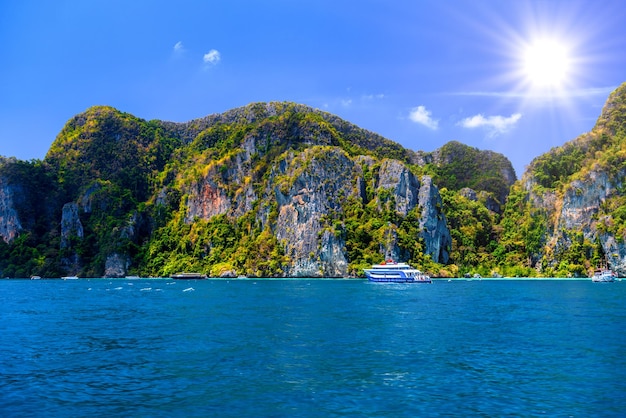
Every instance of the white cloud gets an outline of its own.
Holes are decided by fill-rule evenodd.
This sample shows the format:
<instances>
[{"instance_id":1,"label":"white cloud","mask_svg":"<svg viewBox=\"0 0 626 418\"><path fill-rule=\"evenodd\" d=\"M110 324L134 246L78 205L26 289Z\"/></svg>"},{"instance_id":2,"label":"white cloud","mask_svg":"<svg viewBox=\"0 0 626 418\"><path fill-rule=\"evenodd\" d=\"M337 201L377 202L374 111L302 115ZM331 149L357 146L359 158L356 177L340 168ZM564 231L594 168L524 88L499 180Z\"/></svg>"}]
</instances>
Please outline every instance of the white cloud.
<instances>
[{"instance_id":1,"label":"white cloud","mask_svg":"<svg viewBox=\"0 0 626 418\"><path fill-rule=\"evenodd\" d=\"M180 41L176 43L173 48L176 53L182 52L184 51L184 47L182 42Z\"/></svg>"},{"instance_id":2,"label":"white cloud","mask_svg":"<svg viewBox=\"0 0 626 418\"><path fill-rule=\"evenodd\" d=\"M204 54L203 59L204 63L208 64L212 64L214 65L218 63L221 59L221 57L220 52L214 49L213 49L208 52L208 53Z\"/></svg>"},{"instance_id":3,"label":"white cloud","mask_svg":"<svg viewBox=\"0 0 626 418\"><path fill-rule=\"evenodd\" d=\"M506 132L509 130L518 122L522 115L519 113L515 113L508 117L500 116L490 116L486 117L480 114L463 119L457 124L465 128L471 129L478 128L486 128L489 137L493 137Z\"/></svg>"},{"instance_id":4,"label":"white cloud","mask_svg":"<svg viewBox=\"0 0 626 418\"><path fill-rule=\"evenodd\" d=\"M384 94L366 94L362 95L362 100L366 101L377 100L381 100L385 98Z\"/></svg>"},{"instance_id":5,"label":"white cloud","mask_svg":"<svg viewBox=\"0 0 626 418\"><path fill-rule=\"evenodd\" d=\"M438 130L438 120L432 119L431 114L425 107L420 105L420 106L413 108L410 112L409 117L412 121L423 125L433 130Z\"/></svg>"}]
</instances>

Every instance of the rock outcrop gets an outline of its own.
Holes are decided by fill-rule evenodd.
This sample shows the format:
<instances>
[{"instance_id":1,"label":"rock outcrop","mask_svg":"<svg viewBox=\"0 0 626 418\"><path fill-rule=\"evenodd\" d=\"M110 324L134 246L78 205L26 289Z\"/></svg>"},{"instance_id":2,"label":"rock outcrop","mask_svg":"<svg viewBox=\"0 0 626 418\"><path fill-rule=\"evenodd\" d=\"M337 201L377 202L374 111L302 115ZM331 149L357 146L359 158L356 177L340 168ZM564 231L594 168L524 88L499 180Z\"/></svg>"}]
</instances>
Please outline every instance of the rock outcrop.
<instances>
[{"instance_id":1,"label":"rock outcrop","mask_svg":"<svg viewBox=\"0 0 626 418\"><path fill-rule=\"evenodd\" d=\"M593 130L562 146L556 148L534 160L520 182L527 194L527 200L530 205L532 216L541 217L545 220L546 227L542 239L543 246L532 258L535 264L542 260L543 266L557 267L563 254L583 245L600 252L596 257L604 258L600 263L606 263L621 276L626 276L626 247L624 243L623 216L620 210L625 201L624 187L626 176L626 157L623 153L623 134L626 124L626 83L611 94ZM595 266L588 264L584 267L588 275ZM590 249L583 255L589 264ZM538 269L543 267L537 264Z\"/></svg>"},{"instance_id":2,"label":"rock outcrop","mask_svg":"<svg viewBox=\"0 0 626 418\"><path fill-rule=\"evenodd\" d=\"M460 190L464 188L470 188L483 195L479 200L495 213L500 213L500 208L506 201L511 186L517 179L516 174L510 161L503 155L492 151L482 150L465 145L457 141L451 141L440 148L430 153L418 152L418 159L421 165L429 164L434 166L434 170L437 174L437 185L452 190Z\"/></svg>"},{"instance_id":3,"label":"rock outcrop","mask_svg":"<svg viewBox=\"0 0 626 418\"><path fill-rule=\"evenodd\" d=\"M216 184L208 177L193 185L190 195L187 202L186 222L191 223L196 218L207 219L220 214L229 213L231 208L231 201L225 189Z\"/></svg>"},{"instance_id":4,"label":"rock outcrop","mask_svg":"<svg viewBox=\"0 0 626 418\"><path fill-rule=\"evenodd\" d=\"M485 191L481 191L477 193L475 190L466 187L459 190L459 194L472 201L480 202L489 210L495 213L501 213L502 208L499 202L493 197L491 193Z\"/></svg>"},{"instance_id":5,"label":"rock outcrop","mask_svg":"<svg viewBox=\"0 0 626 418\"><path fill-rule=\"evenodd\" d=\"M416 177L409 171L407 166L396 160L384 160L381 166L379 174L379 180L377 188L392 191L395 203L395 210L403 216L406 216L410 210L417 206L419 200L418 196L420 189L420 184Z\"/></svg>"},{"instance_id":6,"label":"rock outcrop","mask_svg":"<svg viewBox=\"0 0 626 418\"><path fill-rule=\"evenodd\" d=\"M422 184L419 190L419 207L421 208L420 227L422 231L421 236L423 239L426 247L424 252L432 257L433 261L444 264L448 262L450 246L452 242L451 236L447 226L445 216L442 210L442 201L436 186L432 184L432 179L428 176L422 176Z\"/></svg>"},{"instance_id":7,"label":"rock outcrop","mask_svg":"<svg viewBox=\"0 0 626 418\"><path fill-rule=\"evenodd\" d=\"M327 229L321 219L333 211L342 211L342 200L355 195L354 184L354 172L359 169L344 152L336 148L325 148L312 148L296 156L290 156L275 174L277 178L283 177L275 191L278 208L278 216L275 228L275 235L284 244L286 253L292 261L286 272L288 276L303 277L319 277L323 276L340 277L347 275L348 262L345 253L345 244L341 238Z\"/></svg>"},{"instance_id":8,"label":"rock outcrop","mask_svg":"<svg viewBox=\"0 0 626 418\"><path fill-rule=\"evenodd\" d=\"M61 227L61 239L60 248L65 251L61 261L61 265L65 272L70 275L77 275L83 267L82 262L76 249L77 244L84 238L84 229L79 217L79 208L78 204L71 202L64 205L62 210Z\"/></svg>"},{"instance_id":9,"label":"rock outcrop","mask_svg":"<svg viewBox=\"0 0 626 418\"><path fill-rule=\"evenodd\" d=\"M61 249L72 248L74 240L81 240L84 236L84 230L79 215L79 205L73 202L65 204L62 209L61 228Z\"/></svg>"},{"instance_id":10,"label":"rock outcrop","mask_svg":"<svg viewBox=\"0 0 626 418\"><path fill-rule=\"evenodd\" d=\"M22 228L19 217L14 204L14 197L17 191L15 187L8 184L7 180L0 177L0 236L6 243L10 243L18 235Z\"/></svg>"},{"instance_id":11,"label":"rock outcrop","mask_svg":"<svg viewBox=\"0 0 626 418\"><path fill-rule=\"evenodd\" d=\"M108 278L120 278L125 277L127 272L130 265L130 261L128 256L124 254L114 253L109 255L106 259L105 265L104 276Z\"/></svg>"},{"instance_id":12,"label":"rock outcrop","mask_svg":"<svg viewBox=\"0 0 626 418\"><path fill-rule=\"evenodd\" d=\"M378 161L365 156L351 157L339 147L325 146L312 146L300 152L287 152L269 174L266 189L261 196L255 192L249 179L255 176L248 158L257 151L253 141L248 139L245 151L229 161L228 170L215 165L209 165L204 176L192 184L188 194L185 221L191 224L196 218L208 220L217 215L236 217L251 210L259 199L264 202L276 202L276 219L271 221L268 205L260 205L256 215L260 223L273 229L273 234L281 244L290 263L283 267L284 275L292 277L345 277L349 275L349 264L343 227L343 215L347 200L354 199L366 202L366 183L362 165L372 168ZM415 208L419 208L419 235L413 238L423 240L426 252L435 262L444 263L448 262L451 240L442 209L441 198L430 177L425 175L421 183L405 164L396 160L386 159L380 165L373 187L378 193L388 194L394 210L402 218ZM395 259L407 260L411 254L400 251L395 239L390 250ZM381 244L381 253L385 253L385 245Z\"/></svg>"}]
</instances>

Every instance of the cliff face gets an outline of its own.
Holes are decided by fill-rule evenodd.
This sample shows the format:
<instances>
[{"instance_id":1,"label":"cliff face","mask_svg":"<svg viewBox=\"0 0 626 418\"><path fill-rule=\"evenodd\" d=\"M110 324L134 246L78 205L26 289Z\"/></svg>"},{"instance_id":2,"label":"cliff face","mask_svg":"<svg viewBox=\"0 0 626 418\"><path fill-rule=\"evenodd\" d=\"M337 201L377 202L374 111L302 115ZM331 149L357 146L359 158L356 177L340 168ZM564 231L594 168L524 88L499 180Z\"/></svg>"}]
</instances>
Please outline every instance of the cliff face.
<instances>
[{"instance_id":1,"label":"cliff face","mask_svg":"<svg viewBox=\"0 0 626 418\"><path fill-rule=\"evenodd\" d=\"M419 191L419 207L422 208L420 219L420 227L423 231L421 236L426 244L425 253L431 255L434 261L444 264L448 262L450 247L452 242L449 230L447 226L445 216L442 210L442 199L436 186L432 184L432 179L424 175L422 185Z\"/></svg>"},{"instance_id":2,"label":"cliff face","mask_svg":"<svg viewBox=\"0 0 626 418\"><path fill-rule=\"evenodd\" d=\"M419 155L375 134L362 129L325 112L289 103L258 103L185 123L146 121L108 107L97 106L69 120L49 150L45 161L14 170L10 181L4 181L0 171L0 236L9 243L26 227L29 239L21 243L33 264L15 268L17 261L7 262L9 274L41 275L74 274L82 276L167 275L177 271L199 271L213 275L342 277L362 274L362 269L382 260L386 254L424 269L449 262L453 243L446 219L445 208L433 177L418 165ZM10 247L0 247L0 254L13 254Z\"/></svg>"},{"instance_id":3,"label":"cliff face","mask_svg":"<svg viewBox=\"0 0 626 418\"><path fill-rule=\"evenodd\" d=\"M0 236L6 243L10 243L18 235L22 228L14 203L16 195L20 195L21 191L19 187L9 185L6 179L0 177Z\"/></svg>"},{"instance_id":4,"label":"cliff face","mask_svg":"<svg viewBox=\"0 0 626 418\"><path fill-rule=\"evenodd\" d=\"M475 191L481 191L489 196L491 209L500 212L500 206L505 203L511 186L517 179L516 175L511 163L504 155L486 150L480 150L460 143L456 141L451 141L440 148L430 153L419 153L421 162L434 165L435 179L439 187L445 187L449 189L459 191L465 188L469 188Z\"/></svg>"},{"instance_id":5,"label":"cliff face","mask_svg":"<svg viewBox=\"0 0 626 418\"><path fill-rule=\"evenodd\" d=\"M0 158L0 267L3 275L18 277L76 274L83 276L166 275L179 271L197 271L213 275L270 277L289 276L355 276L387 255L441 275L496 272L505 275L585 275L604 260L623 277L626 273L626 83L611 94L593 130L535 159L518 182L509 161L501 155L452 142L432 153L414 152L327 113L291 103L258 103L185 123L146 121L108 107L94 107L70 120L53 143L44 162L27 162Z\"/></svg>"},{"instance_id":6,"label":"cliff face","mask_svg":"<svg viewBox=\"0 0 626 418\"><path fill-rule=\"evenodd\" d=\"M574 254L581 254L570 263L579 265L579 274L589 274L596 264L608 263L621 276L626 275L626 256L623 209L626 199L624 188L626 155L624 151L626 147L626 83L612 93L604 107L596 125L592 131L534 160L520 182L527 195L527 201L533 214L545 220L546 227L541 241L542 245L535 257L537 269L557 266L565 255L571 259Z\"/></svg>"},{"instance_id":7,"label":"cliff face","mask_svg":"<svg viewBox=\"0 0 626 418\"><path fill-rule=\"evenodd\" d=\"M403 216L406 216L410 210L417 206L420 187L419 181L409 170L405 165L395 160L385 160L381 165L379 175L379 180L377 185L377 189L390 190L393 194L395 205L395 210Z\"/></svg>"},{"instance_id":8,"label":"cliff face","mask_svg":"<svg viewBox=\"0 0 626 418\"><path fill-rule=\"evenodd\" d=\"M288 155L283 164L279 165L273 174L273 178L282 178L282 184L273 187L273 191L268 190L268 195L275 195L278 206L278 216L274 228L274 232L279 241L284 244L286 254L293 262L285 271L288 276L304 277L318 277L322 276L341 277L348 275L348 263L345 252L345 243L341 235L337 236L330 229L326 229L323 218L328 216L332 211L341 212L343 202L349 197L355 197L354 182L355 174L359 176L358 169L345 153L336 148L310 148L299 155Z\"/></svg>"},{"instance_id":9,"label":"cliff face","mask_svg":"<svg viewBox=\"0 0 626 418\"><path fill-rule=\"evenodd\" d=\"M626 170L620 170L612 180L609 174L598 167L595 171L588 171L583 178L574 180L567 184L562 186L560 194L544 190L539 192L535 189L529 189L529 199L534 203L534 207L545 214L548 224L544 236L545 248L538 256L538 260L547 254L561 254L579 243L578 236L591 247L596 244L601 246L600 259L605 258L607 263L621 276L626 275L626 250L622 233L615 234L609 227L615 224L615 220L611 213L606 209L614 205L609 202L616 200L621 200L622 179L626 176ZM554 266L559 258L555 258L551 261L547 260L548 265ZM590 270L594 267L593 262L585 265L586 270ZM596 264L602 264L603 260L598 260ZM591 258L592 254L588 252L587 256Z\"/></svg>"},{"instance_id":10,"label":"cliff face","mask_svg":"<svg viewBox=\"0 0 626 418\"><path fill-rule=\"evenodd\" d=\"M79 217L79 206L75 203L71 202L64 205L62 210L61 225L61 236L60 249L65 251L61 263L63 270L69 275L78 275L82 267L82 263L78 253L77 249L84 237L84 229Z\"/></svg>"},{"instance_id":11,"label":"cliff face","mask_svg":"<svg viewBox=\"0 0 626 418\"><path fill-rule=\"evenodd\" d=\"M357 201L364 205L367 197L363 186L366 182L363 166L372 167L377 164L375 159L364 157L352 158L339 147L325 146L310 146L301 152L287 151L268 174L263 193L258 195L246 179L254 176L254 167L246 157L251 152L243 152L228 162L229 170L211 166L205 177L191 186L187 200L185 222L190 223L197 218L208 220L217 215L238 217L256 207L255 216L259 222L271 229L273 234L282 245L290 262L283 266L283 274L292 277L345 277L351 275L346 247L346 233L343 222L348 201ZM390 193L389 200L394 202L394 211L403 218L416 207L419 212L419 228L422 232L412 238L425 241L425 251L435 262L446 263L451 242L439 194L429 177L425 176L422 185L404 163L394 160L385 160L379 165L378 178L370 181L374 191ZM407 259L411 255L394 244L391 253L397 259ZM268 202L276 205L276 220L272 219L267 207ZM381 253L387 251L382 244ZM216 181L217 172L222 173Z\"/></svg>"},{"instance_id":12,"label":"cliff face","mask_svg":"<svg viewBox=\"0 0 626 418\"><path fill-rule=\"evenodd\" d=\"M72 240L81 240L84 235L83 227L79 217L79 206L75 203L68 203L63 206L61 222L61 248L63 249L72 247Z\"/></svg>"}]
</instances>

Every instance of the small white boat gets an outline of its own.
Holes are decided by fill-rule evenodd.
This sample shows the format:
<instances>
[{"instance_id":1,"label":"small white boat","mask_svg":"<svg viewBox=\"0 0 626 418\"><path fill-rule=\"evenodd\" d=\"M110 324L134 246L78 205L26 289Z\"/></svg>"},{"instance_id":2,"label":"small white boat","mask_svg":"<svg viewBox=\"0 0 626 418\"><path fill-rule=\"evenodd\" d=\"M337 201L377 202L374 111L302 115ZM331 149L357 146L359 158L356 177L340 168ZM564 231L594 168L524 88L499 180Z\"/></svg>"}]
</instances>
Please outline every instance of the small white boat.
<instances>
[{"instance_id":1,"label":"small white boat","mask_svg":"<svg viewBox=\"0 0 626 418\"><path fill-rule=\"evenodd\" d=\"M76 280L79 278L76 276L63 276L62 279L65 280Z\"/></svg>"},{"instance_id":2,"label":"small white boat","mask_svg":"<svg viewBox=\"0 0 626 418\"><path fill-rule=\"evenodd\" d=\"M399 263L392 260L388 260L378 264L374 264L371 269L365 269L364 271L369 281L376 282L410 283L431 283L432 281L430 277L419 270L412 267L406 263Z\"/></svg>"},{"instance_id":3,"label":"small white boat","mask_svg":"<svg viewBox=\"0 0 626 418\"><path fill-rule=\"evenodd\" d=\"M198 279L207 279L207 275L205 274L193 272L179 272L181 273L172 274L169 278L176 279L185 279L189 280Z\"/></svg>"},{"instance_id":4,"label":"small white boat","mask_svg":"<svg viewBox=\"0 0 626 418\"><path fill-rule=\"evenodd\" d=\"M615 274L611 269L605 268L600 268L595 270L591 280L594 282L614 282L615 280Z\"/></svg>"}]
</instances>

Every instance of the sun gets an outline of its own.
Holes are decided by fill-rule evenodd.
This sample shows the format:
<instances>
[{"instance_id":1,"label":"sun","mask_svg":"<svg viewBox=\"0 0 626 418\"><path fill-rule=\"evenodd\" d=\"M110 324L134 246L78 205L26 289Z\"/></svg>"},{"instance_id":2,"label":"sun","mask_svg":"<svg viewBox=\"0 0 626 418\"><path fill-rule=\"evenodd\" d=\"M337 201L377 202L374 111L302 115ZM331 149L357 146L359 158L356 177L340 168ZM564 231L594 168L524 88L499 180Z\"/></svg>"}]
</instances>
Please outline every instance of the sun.
<instances>
[{"instance_id":1,"label":"sun","mask_svg":"<svg viewBox=\"0 0 626 418\"><path fill-rule=\"evenodd\" d=\"M568 80L571 70L571 59L569 49L565 43L556 39L537 39L527 44L523 50L522 65L522 70L528 82L533 88L544 89L558 89L564 86Z\"/></svg>"}]
</instances>

